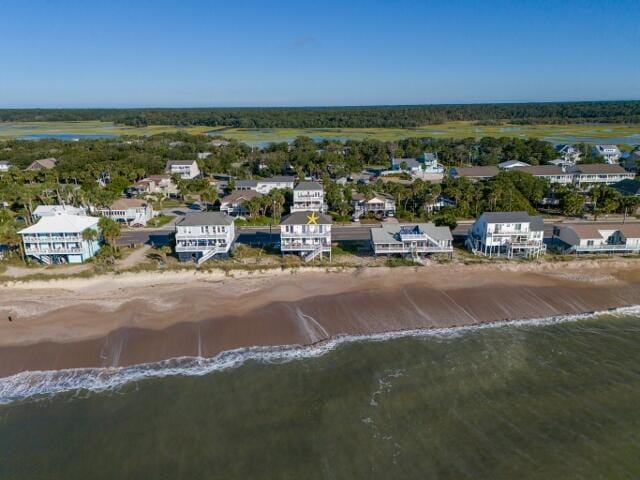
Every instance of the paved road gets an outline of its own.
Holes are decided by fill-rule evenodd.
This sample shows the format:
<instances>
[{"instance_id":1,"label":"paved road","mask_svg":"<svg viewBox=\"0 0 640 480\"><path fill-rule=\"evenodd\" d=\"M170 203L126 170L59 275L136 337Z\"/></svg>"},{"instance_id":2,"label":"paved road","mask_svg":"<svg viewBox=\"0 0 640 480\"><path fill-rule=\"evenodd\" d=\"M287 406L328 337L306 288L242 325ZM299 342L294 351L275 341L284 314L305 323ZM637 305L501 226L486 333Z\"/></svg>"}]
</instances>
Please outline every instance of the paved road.
<instances>
[{"instance_id":1,"label":"paved road","mask_svg":"<svg viewBox=\"0 0 640 480\"><path fill-rule=\"evenodd\" d=\"M156 229L123 230L122 235L118 242L119 245L143 244L162 245L169 243L169 235L175 231L173 227L166 226ZM279 241L279 226L270 227L245 227L238 229L237 241L241 243L260 245ZM332 240L339 241L361 241L370 239L370 226L357 225L333 225ZM455 238L462 238L466 235L471 224L471 221L463 221L452 232ZM551 238L552 234L553 224L558 222L546 222L545 227L545 238ZM612 221L576 221L570 220L561 223L576 223L587 224L610 223ZM635 220L627 220L628 223L640 223Z\"/></svg>"}]
</instances>

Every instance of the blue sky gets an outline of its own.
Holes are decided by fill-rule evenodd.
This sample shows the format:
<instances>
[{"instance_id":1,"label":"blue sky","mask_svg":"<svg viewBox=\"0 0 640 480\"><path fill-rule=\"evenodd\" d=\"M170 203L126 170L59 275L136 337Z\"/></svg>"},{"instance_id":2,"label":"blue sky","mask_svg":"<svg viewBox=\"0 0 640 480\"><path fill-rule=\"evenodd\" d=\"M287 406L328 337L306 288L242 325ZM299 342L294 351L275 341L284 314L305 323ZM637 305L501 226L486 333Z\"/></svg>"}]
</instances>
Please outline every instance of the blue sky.
<instances>
[{"instance_id":1,"label":"blue sky","mask_svg":"<svg viewBox=\"0 0 640 480\"><path fill-rule=\"evenodd\" d=\"M473 1L469 0L415 1L304 1L100 0L0 0L0 107L274 106L457 103L610 99L640 99L640 0Z\"/></svg>"}]
</instances>

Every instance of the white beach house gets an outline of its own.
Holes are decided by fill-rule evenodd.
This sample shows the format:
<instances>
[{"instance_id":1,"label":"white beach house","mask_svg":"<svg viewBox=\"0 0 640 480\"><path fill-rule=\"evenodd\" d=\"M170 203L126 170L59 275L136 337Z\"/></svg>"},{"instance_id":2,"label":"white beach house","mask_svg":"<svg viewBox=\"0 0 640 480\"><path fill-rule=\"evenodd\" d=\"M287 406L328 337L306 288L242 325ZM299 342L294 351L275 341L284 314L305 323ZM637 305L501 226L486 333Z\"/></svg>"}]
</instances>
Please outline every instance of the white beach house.
<instances>
[{"instance_id":1,"label":"white beach house","mask_svg":"<svg viewBox=\"0 0 640 480\"><path fill-rule=\"evenodd\" d=\"M567 164L572 164L574 165L580 161L581 159L582 152L578 149L571 145L567 144L556 145L557 152L561 155L561 159Z\"/></svg>"},{"instance_id":2,"label":"white beach house","mask_svg":"<svg viewBox=\"0 0 640 480\"><path fill-rule=\"evenodd\" d=\"M324 202L324 191L322 186L320 183L309 181L304 181L297 184L293 192L293 203L291 209L291 213L298 212L312 211L326 213L326 205Z\"/></svg>"},{"instance_id":3,"label":"white beach house","mask_svg":"<svg viewBox=\"0 0 640 480\"><path fill-rule=\"evenodd\" d=\"M22 237L25 255L46 264L57 263L81 263L94 256L99 248L99 241L97 236L92 240L83 240L83 232L88 229L99 231L98 226L99 218L90 216L76 215L70 215L63 212L55 215L42 217L37 223L18 232Z\"/></svg>"},{"instance_id":4,"label":"white beach house","mask_svg":"<svg viewBox=\"0 0 640 480\"><path fill-rule=\"evenodd\" d=\"M623 155L617 145L609 144L607 145L595 145L593 148L593 153L598 156L602 157L606 163L611 164L617 164L621 157Z\"/></svg>"},{"instance_id":5,"label":"white beach house","mask_svg":"<svg viewBox=\"0 0 640 480\"><path fill-rule=\"evenodd\" d=\"M181 178L187 180L194 179L200 175L200 171L197 162L194 160L170 160L166 162L165 172L170 175L177 175Z\"/></svg>"},{"instance_id":6,"label":"white beach house","mask_svg":"<svg viewBox=\"0 0 640 480\"><path fill-rule=\"evenodd\" d=\"M371 229L371 242L375 255L397 255L408 256L419 261L421 257L433 254L439 254L443 253L452 255L453 249L453 239L450 228L445 226L436 226L432 223L420 223L418 224L382 224Z\"/></svg>"},{"instance_id":7,"label":"white beach house","mask_svg":"<svg viewBox=\"0 0 640 480\"><path fill-rule=\"evenodd\" d=\"M180 261L187 261L194 260L199 265L217 255L227 256L235 240L235 229L233 219L224 213L218 212L201 212L187 215L176 224L176 251Z\"/></svg>"},{"instance_id":8,"label":"white beach house","mask_svg":"<svg viewBox=\"0 0 640 480\"><path fill-rule=\"evenodd\" d=\"M141 227L146 226L147 222L153 218L154 212L152 205L147 201L140 199L121 198L115 201L107 208L102 208L98 211L104 216L110 218L115 221L135 227Z\"/></svg>"},{"instance_id":9,"label":"white beach house","mask_svg":"<svg viewBox=\"0 0 640 480\"><path fill-rule=\"evenodd\" d=\"M318 257L322 258L326 253L331 258L331 218L324 214L313 211L307 211L305 212L296 212L289 215L282 220L280 224L281 240L281 254L292 253L302 256L306 262Z\"/></svg>"},{"instance_id":10,"label":"white beach house","mask_svg":"<svg viewBox=\"0 0 640 480\"><path fill-rule=\"evenodd\" d=\"M481 215L471 227L466 243L468 248L476 254L491 257L505 256L511 258L518 256L527 257L536 257L546 252L546 246L543 241L544 237L544 225L542 217L529 215L526 211L520 212L487 212Z\"/></svg>"},{"instance_id":11,"label":"white beach house","mask_svg":"<svg viewBox=\"0 0 640 480\"><path fill-rule=\"evenodd\" d=\"M262 194L266 194L275 189L294 189L295 178L292 176L275 176L272 177L253 180L240 180L236 181L235 189L240 190L254 190Z\"/></svg>"},{"instance_id":12,"label":"white beach house","mask_svg":"<svg viewBox=\"0 0 640 480\"><path fill-rule=\"evenodd\" d=\"M563 253L571 254L590 253L640 253L640 224L636 223L620 224L570 224L554 226L552 244L555 249Z\"/></svg>"}]
</instances>

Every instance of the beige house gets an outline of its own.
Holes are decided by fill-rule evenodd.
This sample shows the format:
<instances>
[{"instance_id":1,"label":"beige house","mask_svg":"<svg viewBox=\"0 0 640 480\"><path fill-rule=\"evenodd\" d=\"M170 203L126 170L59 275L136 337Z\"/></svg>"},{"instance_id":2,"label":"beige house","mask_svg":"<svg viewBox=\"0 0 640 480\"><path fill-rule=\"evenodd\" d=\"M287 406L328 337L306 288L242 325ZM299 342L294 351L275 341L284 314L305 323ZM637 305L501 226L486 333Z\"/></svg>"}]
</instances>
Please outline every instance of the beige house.
<instances>
[{"instance_id":1,"label":"beige house","mask_svg":"<svg viewBox=\"0 0 640 480\"><path fill-rule=\"evenodd\" d=\"M31 163L26 169L28 171L36 171L53 169L57 165L57 160L54 158L48 158L44 159L37 160Z\"/></svg>"},{"instance_id":2,"label":"beige house","mask_svg":"<svg viewBox=\"0 0 640 480\"><path fill-rule=\"evenodd\" d=\"M112 203L108 208L103 208L99 209L100 214L115 221L121 222L133 227L142 227L146 226L147 222L153 218L154 212L152 205L147 201L140 199L121 198Z\"/></svg>"},{"instance_id":3,"label":"beige house","mask_svg":"<svg viewBox=\"0 0 640 480\"><path fill-rule=\"evenodd\" d=\"M552 242L553 248L563 253L640 253L640 223L614 224L577 224L554 225Z\"/></svg>"}]
</instances>

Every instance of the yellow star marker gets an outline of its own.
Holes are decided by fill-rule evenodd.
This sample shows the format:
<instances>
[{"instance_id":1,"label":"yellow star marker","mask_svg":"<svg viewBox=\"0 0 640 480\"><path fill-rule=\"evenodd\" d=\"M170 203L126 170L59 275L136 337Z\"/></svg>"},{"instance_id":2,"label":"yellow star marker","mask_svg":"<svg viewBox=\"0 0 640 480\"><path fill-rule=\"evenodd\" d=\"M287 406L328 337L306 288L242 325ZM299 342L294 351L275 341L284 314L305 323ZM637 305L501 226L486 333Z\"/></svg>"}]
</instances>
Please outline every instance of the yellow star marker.
<instances>
[{"instance_id":1,"label":"yellow star marker","mask_svg":"<svg viewBox=\"0 0 640 480\"><path fill-rule=\"evenodd\" d=\"M307 224L312 224L317 225L317 221L319 218L316 214L315 212L311 212L311 214L307 216L308 222Z\"/></svg>"}]
</instances>

